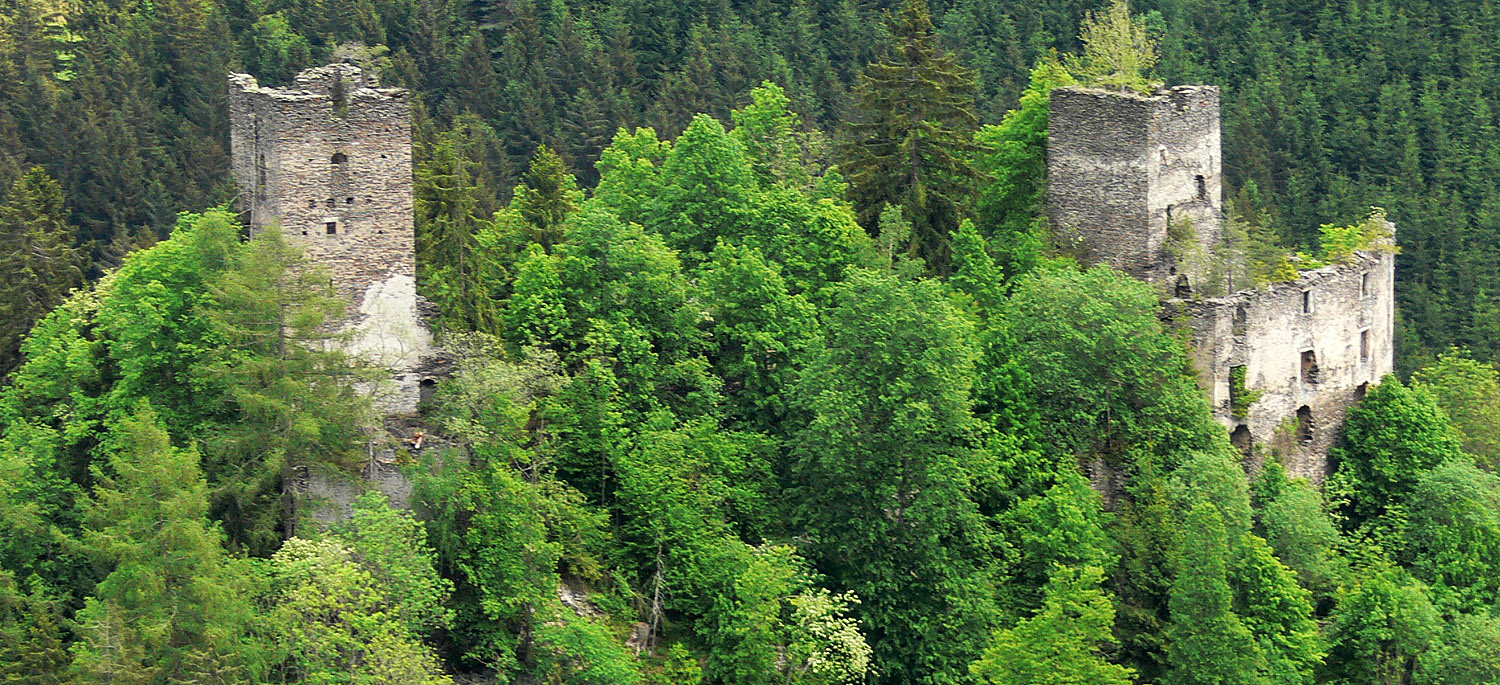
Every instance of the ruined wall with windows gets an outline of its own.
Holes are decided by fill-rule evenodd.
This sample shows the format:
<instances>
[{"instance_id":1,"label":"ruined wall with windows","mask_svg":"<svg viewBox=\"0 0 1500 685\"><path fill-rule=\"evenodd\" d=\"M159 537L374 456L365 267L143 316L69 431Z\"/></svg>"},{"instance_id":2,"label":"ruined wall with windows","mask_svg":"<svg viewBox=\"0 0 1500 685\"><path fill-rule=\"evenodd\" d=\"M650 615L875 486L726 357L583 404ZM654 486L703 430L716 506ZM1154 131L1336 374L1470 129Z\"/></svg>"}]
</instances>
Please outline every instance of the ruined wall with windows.
<instances>
[{"instance_id":1,"label":"ruined wall with windows","mask_svg":"<svg viewBox=\"0 0 1500 685\"><path fill-rule=\"evenodd\" d=\"M1301 272L1296 280L1211 298L1205 294L1226 290L1233 253L1223 245L1219 89L1209 86L1179 86L1148 95L1084 88L1061 88L1052 93L1048 153L1048 211L1058 236L1074 242L1085 262L1107 264L1158 285L1168 317L1184 322L1192 331L1194 364L1216 416L1255 467L1265 450L1274 450L1292 473L1319 482L1328 474L1327 454L1341 431L1347 409L1393 368L1395 245L1380 243L1337 264Z\"/></svg>"},{"instance_id":2,"label":"ruined wall with windows","mask_svg":"<svg viewBox=\"0 0 1500 685\"><path fill-rule=\"evenodd\" d=\"M351 64L335 64L304 70L288 88L262 88L251 74L229 74L232 169L242 209L252 234L275 224L314 261L328 268L334 288L352 301L346 325L353 334L349 349L393 370L395 384L376 393L377 404L393 414L414 411L420 394L420 367L431 348L431 338L417 311L410 108L406 90L380 87L374 76Z\"/></svg>"},{"instance_id":3,"label":"ruined wall with windows","mask_svg":"<svg viewBox=\"0 0 1500 685\"><path fill-rule=\"evenodd\" d=\"M1252 444L1273 448L1291 473L1319 482L1327 475L1327 453L1337 440L1348 408L1393 369L1395 254L1384 249L1358 253L1348 262L1302 272L1297 280L1211 299L1184 300L1180 303L1193 332L1194 362L1218 418L1229 428L1237 446L1253 458Z\"/></svg>"}]
</instances>

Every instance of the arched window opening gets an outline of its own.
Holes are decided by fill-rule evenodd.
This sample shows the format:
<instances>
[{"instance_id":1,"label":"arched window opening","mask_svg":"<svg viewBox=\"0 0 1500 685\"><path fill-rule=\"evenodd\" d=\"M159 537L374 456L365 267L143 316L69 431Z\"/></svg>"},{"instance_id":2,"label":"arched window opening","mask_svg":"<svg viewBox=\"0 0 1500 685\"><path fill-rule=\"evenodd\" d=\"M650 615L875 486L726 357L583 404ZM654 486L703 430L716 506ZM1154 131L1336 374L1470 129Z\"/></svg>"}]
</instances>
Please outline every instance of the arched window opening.
<instances>
[{"instance_id":1,"label":"arched window opening","mask_svg":"<svg viewBox=\"0 0 1500 685\"><path fill-rule=\"evenodd\" d=\"M1313 441L1313 433L1314 429L1312 413L1310 409L1307 405L1303 405L1296 412L1297 423L1296 430L1296 436L1299 443L1303 445L1310 445Z\"/></svg>"},{"instance_id":2,"label":"arched window opening","mask_svg":"<svg viewBox=\"0 0 1500 685\"><path fill-rule=\"evenodd\" d=\"M1231 443L1244 457L1248 458L1252 456L1253 442L1251 433L1248 427L1244 425L1238 425L1231 434Z\"/></svg>"},{"instance_id":3,"label":"arched window opening","mask_svg":"<svg viewBox=\"0 0 1500 685\"><path fill-rule=\"evenodd\" d=\"M331 163L337 165L342 165L347 163L347 155L342 152L337 152L332 155Z\"/></svg>"},{"instance_id":4,"label":"arched window opening","mask_svg":"<svg viewBox=\"0 0 1500 685\"><path fill-rule=\"evenodd\" d=\"M436 388L436 381L430 378L425 378L419 382L419 401L424 404L430 403L434 399Z\"/></svg>"}]
</instances>

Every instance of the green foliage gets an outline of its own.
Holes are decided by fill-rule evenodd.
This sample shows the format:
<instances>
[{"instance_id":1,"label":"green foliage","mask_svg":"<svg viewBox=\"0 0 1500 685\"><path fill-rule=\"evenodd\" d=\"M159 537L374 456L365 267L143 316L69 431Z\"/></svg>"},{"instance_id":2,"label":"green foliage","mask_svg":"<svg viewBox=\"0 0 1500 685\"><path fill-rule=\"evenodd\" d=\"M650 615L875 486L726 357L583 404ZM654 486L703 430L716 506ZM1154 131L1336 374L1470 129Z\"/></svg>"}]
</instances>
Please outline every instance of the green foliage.
<instances>
[{"instance_id":1,"label":"green foliage","mask_svg":"<svg viewBox=\"0 0 1500 685\"><path fill-rule=\"evenodd\" d=\"M1163 330L1157 315L1158 300L1149 286L1105 267L1081 271L1070 266L1036 272L1017 279L1012 295L1001 311L1011 338L1009 354L1034 383L1033 396L1046 441L1056 450L1085 462L1100 458L1117 462L1133 447L1173 454L1223 448L1222 431L1210 418L1181 345Z\"/></svg>"},{"instance_id":2,"label":"green foliage","mask_svg":"<svg viewBox=\"0 0 1500 685\"><path fill-rule=\"evenodd\" d=\"M1241 420L1248 416L1250 406L1259 400L1262 395L1261 391L1251 391L1246 386L1246 368L1243 364L1231 368L1229 390L1232 416Z\"/></svg>"},{"instance_id":3,"label":"green foliage","mask_svg":"<svg viewBox=\"0 0 1500 685\"><path fill-rule=\"evenodd\" d=\"M1440 355L1435 363L1420 370L1412 376L1412 386L1428 392L1449 418L1461 439L1463 450L1474 457L1480 465L1492 470L1500 465L1500 374L1494 366L1470 359L1459 350L1451 350Z\"/></svg>"},{"instance_id":4,"label":"green foliage","mask_svg":"<svg viewBox=\"0 0 1500 685\"><path fill-rule=\"evenodd\" d=\"M1419 659L1439 636L1441 625L1424 586L1402 570L1377 562L1359 571L1347 586L1340 591L1338 604L1329 618L1330 647L1323 676L1328 680L1359 685L1393 685L1397 683L1410 682Z\"/></svg>"},{"instance_id":5,"label":"green foliage","mask_svg":"<svg viewBox=\"0 0 1500 685\"><path fill-rule=\"evenodd\" d=\"M1371 525L1375 531L1398 526L1410 501L1411 493L1422 473L1461 454L1461 446L1442 411L1424 389L1407 387L1392 377L1371 390L1365 400L1350 410L1340 444L1330 453L1330 460L1338 466L1326 486L1342 517L1345 529L1352 531Z\"/></svg>"},{"instance_id":6,"label":"green foliage","mask_svg":"<svg viewBox=\"0 0 1500 685\"><path fill-rule=\"evenodd\" d=\"M350 468L364 456L359 447L370 420L368 398L356 392L355 383L377 377L330 342L348 339L326 325L343 317L348 302L333 292L326 272L311 263L275 227L261 232L230 257L227 268L208 284L208 297L200 312L222 344L209 357L213 360L195 372L224 388L220 399L238 420L227 424L208 440L210 468L216 473L236 473L236 478L220 483L213 495L214 509L235 543L266 553L278 542L275 524L284 514L295 527L296 510L284 511L279 484L298 468Z\"/></svg>"},{"instance_id":7,"label":"green foliage","mask_svg":"<svg viewBox=\"0 0 1500 685\"><path fill-rule=\"evenodd\" d=\"M391 597L395 616L413 636L426 636L437 630L449 628L452 613L444 606L452 590L452 583L438 574L435 567L435 553L426 542L426 535L421 524L409 512L392 509L384 496L372 491L355 501L349 519L334 526L336 537L351 548L354 560L370 573Z\"/></svg>"},{"instance_id":8,"label":"green foliage","mask_svg":"<svg viewBox=\"0 0 1500 685\"><path fill-rule=\"evenodd\" d=\"M813 171L807 158L811 152L809 136L803 129L803 122L782 88L773 82L767 80L750 92L751 103L731 114L735 127L731 135L745 151L757 180L764 186L783 184L796 188L805 188L814 182Z\"/></svg>"},{"instance_id":9,"label":"green foliage","mask_svg":"<svg viewBox=\"0 0 1500 685\"><path fill-rule=\"evenodd\" d=\"M1193 506L1184 517L1180 554L1171 591L1170 608L1172 621L1166 632L1166 659L1169 669L1162 682L1171 685L1205 683L1237 684L1266 682L1259 674L1266 666L1266 658L1251 632L1233 610L1233 592L1230 585L1228 563L1232 543L1223 518L1213 505L1203 502Z\"/></svg>"},{"instance_id":10,"label":"green foliage","mask_svg":"<svg viewBox=\"0 0 1500 685\"><path fill-rule=\"evenodd\" d=\"M241 678L257 669L261 646L249 637L254 621L244 569L227 558L220 531L208 521L207 487L198 465L198 450L172 447L155 414L145 405L134 415L120 420L110 438L114 448L88 511L88 526L81 541L111 570L78 613L80 641L75 645L73 668L82 682L120 682L164 683Z\"/></svg>"},{"instance_id":11,"label":"green foliage","mask_svg":"<svg viewBox=\"0 0 1500 685\"><path fill-rule=\"evenodd\" d=\"M913 226L913 250L932 268L946 273L951 254L950 235L969 211L969 198L979 177L970 160L979 149L972 139L979 119L974 112L975 75L952 54L940 48L925 0L907 0L896 14L887 17L888 29L893 41L880 61L870 64L853 90L860 117L847 124L847 138L841 146L842 168L852 185L850 197L863 225L872 230L886 204L899 205Z\"/></svg>"},{"instance_id":12,"label":"green foliage","mask_svg":"<svg viewBox=\"0 0 1500 685\"><path fill-rule=\"evenodd\" d=\"M1500 620L1490 615L1478 614L1474 615L1461 615L1453 619L1445 629L1442 639L1435 643L1431 651L1421 657L1421 671L1415 682L1431 685L1457 685L1470 683L1493 682L1500 678Z\"/></svg>"},{"instance_id":13,"label":"green foliage","mask_svg":"<svg viewBox=\"0 0 1500 685\"><path fill-rule=\"evenodd\" d=\"M1013 628L997 631L990 646L970 668L979 682L1001 685L1060 685L1066 683L1091 683L1099 685L1127 685L1134 682L1134 670L1107 662L1102 651L1116 643L1111 633L1115 612L1110 600L1100 588L1104 572L1098 567L1085 567L1078 570L1058 566L1046 585L1042 609Z\"/></svg>"},{"instance_id":14,"label":"green foliage","mask_svg":"<svg viewBox=\"0 0 1500 685\"><path fill-rule=\"evenodd\" d=\"M1151 36L1143 19L1132 18L1127 0L1113 0L1107 10L1100 12L1090 11L1080 27L1079 39L1083 47L1083 54L1069 63L1069 68L1084 84L1150 94L1159 84L1152 73L1157 62L1157 40Z\"/></svg>"},{"instance_id":15,"label":"green foliage","mask_svg":"<svg viewBox=\"0 0 1500 685\"><path fill-rule=\"evenodd\" d=\"M1265 537L1279 560L1296 572L1302 585L1320 594L1326 594L1335 588L1341 577L1335 545L1339 538L1337 529L1329 516L1321 493L1305 480L1299 479L1287 482L1279 464L1273 461L1264 466L1263 478L1279 478L1284 481L1264 505L1260 515Z\"/></svg>"},{"instance_id":16,"label":"green foliage","mask_svg":"<svg viewBox=\"0 0 1500 685\"><path fill-rule=\"evenodd\" d=\"M512 207L531 228L530 240L548 250L562 237L564 220L575 211L582 199L583 193L578 189L576 181L556 152L544 145L536 151L520 186L515 189Z\"/></svg>"},{"instance_id":17,"label":"green foliage","mask_svg":"<svg viewBox=\"0 0 1500 685\"><path fill-rule=\"evenodd\" d=\"M1076 84L1076 80L1054 55L1048 55L1031 71L1030 82L1020 96L1018 107L1008 112L999 124L983 126L976 135L976 143L984 149L975 158L975 168L987 177L976 193L975 214L984 233L1001 244L1002 262L1008 275L1017 276L1032 269L1046 244L1045 216L1048 124L1051 92L1054 88Z\"/></svg>"},{"instance_id":18,"label":"green foliage","mask_svg":"<svg viewBox=\"0 0 1500 685\"><path fill-rule=\"evenodd\" d=\"M440 671L435 654L414 636L400 618L399 598L355 559L356 551L342 542L328 538L313 540L298 537L287 541L271 560L269 601L274 603L263 628L295 674L308 682L390 683L398 682L434 685L453 682Z\"/></svg>"},{"instance_id":19,"label":"green foliage","mask_svg":"<svg viewBox=\"0 0 1500 685\"><path fill-rule=\"evenodd\" d=\"M971 499L976 481L983 481L987 455L971 446L976 424L970 413L969 384L976 353L971 344L972 328L948 300L940 284L930 281L905 282L883 272L857 271L835 291L835 306L825 312L827 348L816 351L795 392L809 421L793 442L792 502L795 525L808 532L810 556L837 588L852 590L861 597L860 615L870 634L879 682L914 682L940 679L965 667L976 658L994 619L992 572L987 550L993 542Z\"/></svg>"},{"instance_id":20,"label":"green foliage","mask_svg":"<svg viewBox=\"0 0 1500 685\"><path fill-rule=\"evenodd\" d=\"M1420 475L1412 489L1403 538L1407 547L1404 559L1414 575L1431 586L1435 601L1444 606L1455 605L1469 611L1494 606L1500 599L1500 477L1480 470L1464 460L1454 459Z\"/></svg>"},{"instance_id":21,"label":"green foliage","mask_svg":"<svg viewBox=\"0 0 1500 685\"><path fill-rule=\"evenodd\" d=\"M1320 245L1322 258L1330 262L1342 262L1351 259L1357 252L1371 250L1395 251L1394 238L1385 210L1377 207L1372 209L1368 217L1362 223L1341 227L1326 223L1320 227L1321 236Z\"/></svg>"},{"instance_id":22,"label":"green foliage","mask_svg":"<svg viewBox=\"0 0 1500 685\"><path fill-rule=\"evenodd\" d=\"M21 340L44 315L63 301L71 289L82 284L84 257L74 248L75 230L68 224L62 189L41 167L34 167L15 181L0 211L0 318L0 379L16 367Z\"/></svg>"},{"instance_id":23,"label":"green foliage","mask_svg":"<svg viewBox=\"0 0 1500 685\"><path fill-rule=\"evenodd\" d=\"M1110 518L1102 509L1101 498L1083 477L1070 470L1057 475L1059 482L1044 493L1021 501L1004 514L1003 528L1008 542L1020 557L1012 565L1010 582L1006 585L1003 596L1008 599L1012 613L1020 614L1042 605L1044 595L1059 568L1113 568L1119 560L1115 541L1105 531Z\"/></svg>"},{"instance_id":24,"label":"green foliage","mask_svg":"<svg viewBox=\"0 0 1500 685\"><path fill-rule=\"evenodd\" d=\"M424 155L414 172L413 205L417 236L418 275L423 294L437 304L442 314L439 324L443 329L496 331L496 311L490 288L499 278L501 265L496 254L480 237L485 228L481 213L487 189L477 182L478 164L472 157L480 135L471 129L457 128L443 134ZM533 212L538 220L544 220L549 210L540 207ZM542 200L532 199L534 204L544 204Z\"/></svg>"}]
</instances>

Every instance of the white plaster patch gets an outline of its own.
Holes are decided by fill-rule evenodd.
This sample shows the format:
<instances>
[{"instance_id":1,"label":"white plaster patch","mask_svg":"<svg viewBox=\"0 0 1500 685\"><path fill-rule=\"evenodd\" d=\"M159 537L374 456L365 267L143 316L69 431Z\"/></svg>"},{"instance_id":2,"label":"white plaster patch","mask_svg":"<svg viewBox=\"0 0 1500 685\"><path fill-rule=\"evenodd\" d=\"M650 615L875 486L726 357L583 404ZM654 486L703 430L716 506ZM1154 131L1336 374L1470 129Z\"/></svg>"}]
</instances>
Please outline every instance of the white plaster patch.
<instances>
[{"instance_id":1,"label":"white plaster patch","mask_svg":"<svg viewBox=\"0 0 1500 685\"><path fill-rule=\"evenodd\" d=\"M396 387L385 392L381 389L373 391L375 403L389 412L414 413L420 394L420 376L412 372L433 350L432 335L422 323L418 314L416 285L413 276L397 273L370 286L361 297L358 317L346 328L353 334L346 350L350 355L358 355L373 364L391 369Z\"/></svg>"}]
</instances>

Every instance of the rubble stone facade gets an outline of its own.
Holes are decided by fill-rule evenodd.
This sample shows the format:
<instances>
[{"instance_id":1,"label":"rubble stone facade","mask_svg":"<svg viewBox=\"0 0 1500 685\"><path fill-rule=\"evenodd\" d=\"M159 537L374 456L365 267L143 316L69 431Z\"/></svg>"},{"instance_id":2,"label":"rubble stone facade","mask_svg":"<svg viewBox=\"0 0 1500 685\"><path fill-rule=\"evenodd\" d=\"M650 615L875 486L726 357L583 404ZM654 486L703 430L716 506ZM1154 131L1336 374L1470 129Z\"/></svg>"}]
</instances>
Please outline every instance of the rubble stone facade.
<instances>
[{"instance_id":1,"label":"rubble stone facade","mask_svg":"<svg viewBox=\"0 0 1500 685\"><path fill-rule=\"evenodd\" d=\"M421 369L431 350L431 337L417 310L410 109L406 90L380 87L374 76L351 64L335 64L302 71L291 86L280 88L261 87L251 74L229 74L232 167L241 206L252 234L275 224L314 261L328 267L336 291L352 300L346 325L354 334L348 349L392 370L395 382L375 391L377 405L389 413L414 413L424 379Z\"/></svg>"},{"instance_id":2,"label":"rubble stone facade","mask_svg":"<svg viewBox=\"0 0 1500 685\"><path fill-rule=\"evenodd\" d=\"M1208 251L1218 244L1221 236L1221 135L1217 86L1178 86L1149 96L1085 88L1063 88L1052 91L1050 112L1048 210L1060 235L1077 240L1086 256L1151 282L1175 282L1179 274L1168 246L1169 227L1190 226L1200 250ZM1207 275L1191 274L1195 280Z\"/></svg>"},{"instance_id":3,"label":"rubble stone facade","mask_svg":"<svg viewBox=\"0 0 1500 685\"><path fill-rule=\"evenodd\" d=\"M1049 135L1048 210L1059 235L1077 240L1086 261L1106 264L1161 286L1168 317L1186 321L1193 335L1193 361L1216 416L1255 468L1260 455L1255 446L1275 451L1291 473L1320 483L1328 473L1327 454L1341 432L1347 409L1394 368L1395 245L1378 245L1344 262L1300 273L1299 279L1210 299L1198 286L1215 277L1205 266L1214 259L1187 260L1171 233L1190 238L1199 254L1222 256L1221 160L1218 88L1209 86L1178 86L1149 96L1082 88L1064 88L1053 91Z\"/></svg>"}]
</instances>

